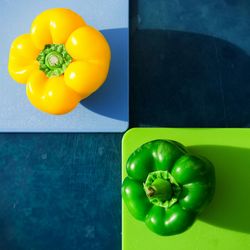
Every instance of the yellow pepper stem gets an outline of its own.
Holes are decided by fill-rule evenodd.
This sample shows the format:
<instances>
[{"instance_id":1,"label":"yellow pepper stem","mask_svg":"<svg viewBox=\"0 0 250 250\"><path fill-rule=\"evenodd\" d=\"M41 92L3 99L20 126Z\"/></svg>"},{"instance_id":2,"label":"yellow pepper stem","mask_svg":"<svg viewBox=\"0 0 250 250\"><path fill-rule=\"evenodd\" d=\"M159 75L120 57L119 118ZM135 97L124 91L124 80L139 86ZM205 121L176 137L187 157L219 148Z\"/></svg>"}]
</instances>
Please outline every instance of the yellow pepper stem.
<instances>
[{"instance_id":1,"label":"yellow pepper stem","mask_svg":"<svg viewBox=\"0 0 250 250\"><path fill-rule=\"evenodd\" d=\"M41 52L37 58L37 60L40 64L40 70L44 72L48 77L58 76L62 75L72 60L71 56L68 54L63 44L50 44L45 46L44 50Z\"/></svg>"}]
</instances>

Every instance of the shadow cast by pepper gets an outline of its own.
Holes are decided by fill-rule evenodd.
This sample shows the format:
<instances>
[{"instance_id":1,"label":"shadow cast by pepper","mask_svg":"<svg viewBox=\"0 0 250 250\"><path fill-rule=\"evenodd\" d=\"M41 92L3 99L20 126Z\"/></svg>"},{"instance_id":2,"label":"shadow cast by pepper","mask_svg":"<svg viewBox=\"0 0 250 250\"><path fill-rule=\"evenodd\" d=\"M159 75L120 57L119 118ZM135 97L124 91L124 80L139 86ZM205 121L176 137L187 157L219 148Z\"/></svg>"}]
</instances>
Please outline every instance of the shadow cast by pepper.
<instances>
[{"instance_id":1,"label":"shadow cast by pepper","mask_svg":"<svg viewBox=\"0 0 250 250\"><path fill-rule=\"evenodd\" d=\"M106 38L110 45L112 55L110 69L109 74L105 83L97 91L87 98L81 101L81 105L94 112L105 116L124 121L128 121L128 54L128 28L120 28L122 29L103 30L102 32Z\"/></svg>"},{"instance_id":2,"label":"shadow cast by pepper","mask_svg":"<svg viewBox=\"0 0 250 250\"><path fill-rule=\"evenodd\" d=\"M196 146L188 147L191 153L199 154L206 157L214 164L216 172L216 189L214 199L204 212L200 215L199 219L210 224L220 227L250 234L250 201L249 197L250 191L250 149L226 146L200 145L202 146Z\"/></svg>"},{"instance_id":3,"label":"shadow cast by pepper","mask_svg":"<svg viewBox=\"0 0 250 250\"><path fill-rule=\"evenodd\" d=\"M142 126L147 127L157 126L166 127L248 127L250 124L250 104L249 100L250 92L250 57L244 50L227 41L218 38L200 34L168 30L137 30L131 41L131 49L130 108L130 127Z\"/></svg>"}]
</instances>

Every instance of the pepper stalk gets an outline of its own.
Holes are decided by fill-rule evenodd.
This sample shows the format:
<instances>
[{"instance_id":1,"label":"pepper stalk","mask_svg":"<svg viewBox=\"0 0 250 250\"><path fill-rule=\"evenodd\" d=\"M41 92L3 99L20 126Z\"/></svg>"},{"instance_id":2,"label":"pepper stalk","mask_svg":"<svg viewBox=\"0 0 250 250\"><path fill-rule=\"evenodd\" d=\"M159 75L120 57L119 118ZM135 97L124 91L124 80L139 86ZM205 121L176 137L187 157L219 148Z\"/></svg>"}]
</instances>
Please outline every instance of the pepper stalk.
<instances>
[{"instance_id":1,"label":"pepper stalk","mask_svg":"<svg viewBox=\"0 0 250 250\"><path fill-rule=\"evenodd\" d=\"M149 174L144 185L144 189L147 196L150 202L155 205L167 208L170 207L178 201L178 198L181 191L181 188L168 171L156 171L149 173Z\"/></svg>"},{"instance_id":2,"label":"pepper stalk","mask_svg":"<svg viewBox=\"0 0 250 250\"><path fill-rule=\"evenodd\" d=\"M62 44L49 44L47 45L46 45L37 58L38 63L39 62L40 66L40 70L44 72L45 73L47 77L59 76L63 74L71 62L72 61L72 57L70 56L66 50L64 45Z\"/></svg>"}]
</instances>

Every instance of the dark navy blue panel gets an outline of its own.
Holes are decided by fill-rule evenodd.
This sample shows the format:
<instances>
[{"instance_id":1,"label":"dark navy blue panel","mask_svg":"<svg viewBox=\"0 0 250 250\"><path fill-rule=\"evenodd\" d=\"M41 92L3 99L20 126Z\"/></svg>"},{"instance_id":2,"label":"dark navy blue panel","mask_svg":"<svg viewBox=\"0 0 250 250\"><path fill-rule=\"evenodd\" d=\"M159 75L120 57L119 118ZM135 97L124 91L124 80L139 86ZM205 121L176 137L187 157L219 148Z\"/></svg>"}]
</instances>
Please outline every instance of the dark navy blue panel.
<instances>
[{"instance_id":1,"label":"dark navy blue panel","mask_svg":"<svg viewBox=\"0 0 250 250\"><path fill-rule=\"evenodd\" d=\"M249 98L250 92L250 35L249 31L250 23L250 2L246 0L204 0L200 1L190 0L181 0L169 1L161 0L151 1L139 0L135 7L138 11L133 21L133 33L131 41L131 57L130 110L130 121L132 126L200 127L250 127L250 102Z\"/></svg>"},{"instance_id":2,"label":"dark navy blue panel","mask_svg":"<svg viewBox=\"0 0 250 250\"><path fill-rule=\"evenodd\" d=\"M21 135L11 134L0 134L0 250L69 250L92 249L120 249L121 222L120 177L120 147L121 135L117 134L68 134L25 134Z\"/></svg>"},{"instance_id":3,"label":"dark navy blue panel","mask_svg":"<svg viewBox=\"0 0 250 250\"><path fill-rule=\"evenodd\" d=\"M250 57L246 52L233 44L219 38L189 32L156 30L140 30L135 33L133 40L134 46L134 62L132 65L132 79L135 84L131 84L131 107L130 120L133 126L198 127L250 127Z\"/></svg>"},{"instance_id":4,"label":"dark navy blue panel","mask_svg":"<svg viewBox=\"0 0 250 250\"><path fill-rule=\"evenodd\" d=\"M249 17L250 13L250 2L247 0L199 0L201 1L193 0L174 0L170 1L162 0L151 1L139 0L139 12L138 16L139 22L138 27L141 29L159 29L191 32L213 36L226 40L247 51L250 52L250 40L249 31L250 21Z\"/></svg>"}]
</instances>

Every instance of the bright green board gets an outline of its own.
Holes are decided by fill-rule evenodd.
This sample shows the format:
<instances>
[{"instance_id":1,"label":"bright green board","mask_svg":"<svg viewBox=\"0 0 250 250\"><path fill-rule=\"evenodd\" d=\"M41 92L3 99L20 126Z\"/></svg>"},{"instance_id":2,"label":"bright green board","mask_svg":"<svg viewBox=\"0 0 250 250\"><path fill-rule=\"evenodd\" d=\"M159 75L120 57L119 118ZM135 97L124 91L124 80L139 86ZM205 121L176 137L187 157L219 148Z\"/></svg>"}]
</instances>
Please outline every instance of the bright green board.
<instances>
[{"instance_id":1,"label":"bright green board","mask_svg":"<svg viewBox=\"0 0 250 250\"><path fill-rule=\"evenodd\" d=\"M217 184L215 196L212 202L190 229L182 234L176 236L166 237L162 237L155 234L148 230L144 223L136 220L131 216L123 202L122 207L122 244L123 250L166 250L170 249L179 250L233 250L237 249L244 250L250 249L250 129L173 129L163 128L159 129L149 128L141 129L140 128L130 130L124 135L122 146L122 178L124 179L126 175L125 163L128 157L135 149L144 143L156 139L169 139L178 141L188 147L191 152L207 157L214 164L216 171Z\"/></svg>"}]
</instances>

